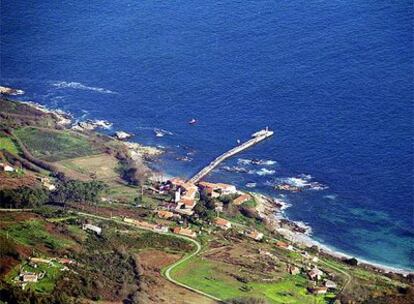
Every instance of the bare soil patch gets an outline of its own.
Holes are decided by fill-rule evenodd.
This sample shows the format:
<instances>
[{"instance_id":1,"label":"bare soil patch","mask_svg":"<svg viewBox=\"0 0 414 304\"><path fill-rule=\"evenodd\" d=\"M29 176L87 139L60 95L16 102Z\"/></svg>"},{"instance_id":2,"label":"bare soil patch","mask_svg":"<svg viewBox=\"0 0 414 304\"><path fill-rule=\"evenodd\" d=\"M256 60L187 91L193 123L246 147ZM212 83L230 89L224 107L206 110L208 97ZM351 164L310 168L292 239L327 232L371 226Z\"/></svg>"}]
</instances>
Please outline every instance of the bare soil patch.
<instances>
[{"instance_id":1,"label":"bare soil patch","mask_svg":"<svg viewBox=\"0 0 414 304\"><path fill-rule=\"evenodd\" d=\"M38 181L36 179L34 175L26 173L24 176L18 176L15 174L2 173L4 172L0 173L0 189L15 189L23 187L33 187L37 185L38 185Z\"/></svg>"}]
</instances>

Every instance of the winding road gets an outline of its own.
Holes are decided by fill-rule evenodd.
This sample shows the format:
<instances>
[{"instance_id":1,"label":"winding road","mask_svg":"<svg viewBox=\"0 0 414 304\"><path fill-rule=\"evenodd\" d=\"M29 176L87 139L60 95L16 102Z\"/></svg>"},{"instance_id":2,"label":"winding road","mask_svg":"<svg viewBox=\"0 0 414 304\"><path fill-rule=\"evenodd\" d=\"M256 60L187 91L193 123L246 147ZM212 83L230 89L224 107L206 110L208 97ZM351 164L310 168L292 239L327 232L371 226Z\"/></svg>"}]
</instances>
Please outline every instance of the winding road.
<instances>
[{"instance_id":1,"label":"winding road","mask_svg":"<svg viewBox=\"0 0 414 304\"><path fill-rule=\"evenodd\" d=\"M204 292L196 289L177 281L176 280L172 278L170 274L173 269L178 266L190 259L199 253L201 249L201 245L198 241L186 237L182 237L185 239L192 242L192 243L196 245L196 250L175 263L171 265L165 270L164 274L167 279L171 282L175 284L202 295L219 302L223 302L223 300L211 295Z\"/></svg>"},{"instance_id":2,"label":"winding road","mask_svg":"<svg viewBox=\"0 0 414 304\"><path fill-rule=\"evenodd\" d=\"M166 279L172 283L187 289L201 295L209 298L220 303L224 303L224 301L214 296L199 290L177 281L171 277L171 271L176 267L180 265L190 259L196 255L200 252L202 248L201 244L197 241L191 238L185 236L169 233L163 233L155 231L149 228L148 229L140 227L137 227L133 224L127 223L123 221L115 219L87 213L83 212L75 212L76 214L94 218L103 220L112 221L117 223L122 224L142 230L147 230L155 233L167 235L186 240L192 243L196 246L196 250L169 266L167 268L163 273Z\"/></svg>"}]
</instances>

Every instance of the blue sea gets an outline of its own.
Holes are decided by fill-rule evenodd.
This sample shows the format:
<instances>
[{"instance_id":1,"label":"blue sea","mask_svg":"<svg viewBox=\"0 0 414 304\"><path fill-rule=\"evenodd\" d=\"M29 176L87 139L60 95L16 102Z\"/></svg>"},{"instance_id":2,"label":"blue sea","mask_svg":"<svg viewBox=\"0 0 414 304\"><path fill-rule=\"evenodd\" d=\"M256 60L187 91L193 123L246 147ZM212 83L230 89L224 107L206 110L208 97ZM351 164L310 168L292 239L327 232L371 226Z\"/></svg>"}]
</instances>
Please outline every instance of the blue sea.
<instances>
[{"instance_id":1,"label":"blue sea","mask_svg":"<svg viewBox=\"0 0 414 304\"><path fill-rule=\"evenodd\" d=\"M235 145L237 140L246 140L254 132L267 126L276 132L272 138L229 160L207 178L212 181L231 182L246 190L245 183L256 182L255 190L281 198L292 206L284 211L288 218L305 223L312 228L312 236L321 243L342 252L373 262L404 269L414 269L413 110L413 1L197 1L95 1L15 1L1 1L1 83L27 91L19 98L34 101L70 112L80 119L105 119L113 122L113 130L124 130L135 134L134 140L147 144L163 146L168 153L154 165L171 175L189 177L215 157ZM305 187L301 193L276 192L271 186L278 183L288 183ZM155 137L154 127L169 131L164 137ZM196 118L198 123L190 127L188 120ZM255 164L248 162L253 159L264 160ZM186 155L190 161L177 160ZM243 173L232 172L235 166Z\"/></svg>"}]
</instances>

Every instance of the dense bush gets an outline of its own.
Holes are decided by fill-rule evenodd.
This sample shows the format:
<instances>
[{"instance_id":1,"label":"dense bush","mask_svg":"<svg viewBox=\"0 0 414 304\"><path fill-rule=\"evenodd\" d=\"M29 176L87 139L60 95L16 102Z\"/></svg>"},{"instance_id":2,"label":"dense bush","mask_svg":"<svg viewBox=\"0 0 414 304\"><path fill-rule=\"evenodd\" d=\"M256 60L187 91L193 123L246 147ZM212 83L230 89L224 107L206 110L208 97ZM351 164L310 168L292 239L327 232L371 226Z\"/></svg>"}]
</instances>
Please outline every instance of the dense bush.
<instances>
[{"instance_id":1,"label":"dense bush","mask_svg":"<svg viewBox=\"0 0 414 304\"><path fill-rule=\"evenodd\" d=\"M130 184L135 185L141 185L145 183L145 182L148 178L150 174L150 172L147 167L142 164L142 163L135 161L131 159L121 160L120 173L122 178Z\"/></svg>"},{"instance_id":2,"label":"dense bush","mask_svg":"<svg viewBox=\"0 0 414 304\"><path fill-rule=\"evenodd\" d=\"M85 182L72 180L67 182L59 183L57 189L51 195L50 201L54 203L61 203L63 204L67 202L97 202L99 196L107 187L103 182L97 181L93 181Z\"/></svg>"},{"instance_id":3,"label":"dense bush","mask_svg":"<svg viewBox=\"0 0 414 304\"><path fill-rule=\"evenodd\" d=\"M358 264L358 260L355 258L350 258L348 259L344 259L344 262L349 265L353 266L357 266Z\"/></svg>"},{"instance_id":4,"label":"dense bush","mask_svg":"<svg viewBox=\"0 0 414 304\"><path fill-rule=\"evenodd\" d=\"M0 282L0 303L4 303L35 304L78 304L85 303L80 299L72 298L67 295L65 290L60 290L51 294L43 294L34 292L30 290L22 290L21 287L9 285L3 282Z\"/></svg>"},{"instance_id":5,"label":"dense bush","mask_svg":"<svg viewBox=\"0 0 414 304\"><path fill-rule=\"evenodd\" d=\"M0 189L0 207L5 208L34 208L42 205L48 202L49 196L47 190L40 188L36 188L22 187L18 189Z\"/></svg>"},{"instance_id":6,"label":"dense bush","mask_svg":"<svg viewBox=\"0 0 414 304\"><path fill-rule=\"evenodd\" d=\"M58 203L63 204L69 202L97 202L100 194L108 187L103 183L99 181L82 182L80 181L69 181L58 184L56 191L50 192L43 188L37 188L23 187L16 189L0 189L0 207L5 208L34 208L39 207L47 203Z\"/></svg>"},{"instance_id":7,"label":"dense bush","mask_svg":"<svg viewBox=\"0 0 414 304\"><path fill-rule=\"evenodd\" d=\"M21 256L20 255L16 248L16 244L10 239L5 236L1 235L0 236L0 258L11 257L17 259ZM1 264L0 267L1 269Z\"/></svg>"},{"instance_id":8,"label":"dense bush","mask_svg":"<svg viewBox=\"0 0 414 304\"><path fill-rule=\"evenodd\" d=\"M215 209L215 204L213 198L209 195L207 191L203 189L200 193L200 200L206 208L211 210Z\"/></svg>"}]
</instances>

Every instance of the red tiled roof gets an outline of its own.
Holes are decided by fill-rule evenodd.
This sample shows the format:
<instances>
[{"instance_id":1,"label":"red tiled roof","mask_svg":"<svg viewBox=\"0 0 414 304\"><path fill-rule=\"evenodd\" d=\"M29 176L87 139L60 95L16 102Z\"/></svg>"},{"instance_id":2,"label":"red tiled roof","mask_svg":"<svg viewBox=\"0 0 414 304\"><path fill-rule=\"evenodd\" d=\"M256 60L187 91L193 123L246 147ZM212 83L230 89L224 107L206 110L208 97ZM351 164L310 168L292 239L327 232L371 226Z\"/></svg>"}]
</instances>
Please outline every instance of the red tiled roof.
<instances>
[{"instance_id":1,"label":"red tiled roof","mask_svg":"<svg viewBox=\"0 0 414 304\"><path fill-rule=\"evenodd\" d=\"M251 196L247 194L243 194L241 195L235 199L233 200L233 204L238 205L240 205L245 202L251 199Z\"/></svg>"},{"instance_id":2,"label":"red tiled roof","mask_svg":"<svg viewBox=\"0 0 414 304\"><path fill-rule=\"evenodd\" d=\"M227 225L231 224L229 221L222 218L216 218L214 221L216 225L225 226L229 226Z\"/></svg>"}]
</instances>

